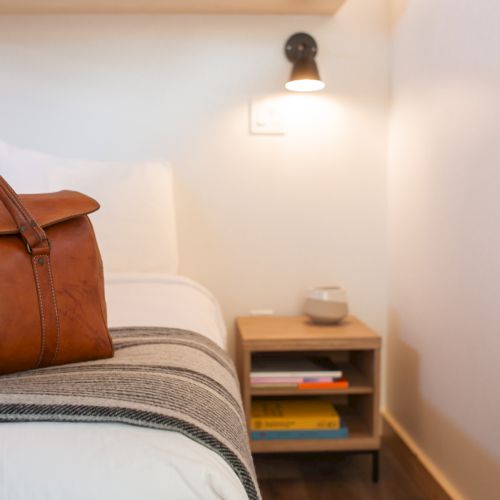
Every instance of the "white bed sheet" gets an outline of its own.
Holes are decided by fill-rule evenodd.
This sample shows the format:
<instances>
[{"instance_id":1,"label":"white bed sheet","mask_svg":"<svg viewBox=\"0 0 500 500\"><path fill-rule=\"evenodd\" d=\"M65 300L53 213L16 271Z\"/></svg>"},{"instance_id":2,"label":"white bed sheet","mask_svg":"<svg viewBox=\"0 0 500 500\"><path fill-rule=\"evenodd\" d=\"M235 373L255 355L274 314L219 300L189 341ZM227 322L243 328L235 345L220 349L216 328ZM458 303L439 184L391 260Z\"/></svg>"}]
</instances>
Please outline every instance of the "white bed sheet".
<instances>
[{"instance_id":1,"label":"white bed sheet","mask_svg":"<svg viewBox=\"0 0 500 500\"><path fill-rule=\"evenodd\" d=\"M226 328L218 302L209 290L198 283L190 279L176 275L160 274L107 274L105 278L106 284L106 299L108 311L108 323L110 327L133 326L165 326L190 330L203 334L225 349L226 345Z\"/></svg>"},{"instance_id":2,"label":"white bed sheet","mask_svg":"<svg viewBox=\"0 0 500 500\"><path fill-rule=\"evenodd\" d=\"M219 499L232 500L247 499L246 494L235 473L219 455L178 433L117 424L37 422L0 424L0 500L206 500ZM205 288L189 279L167 275L110 275L105 278L110 326L167 326L192 330L205 335L223 347L226 342L226 332L219 306L211 294Z\"/></svg>"}]
</instances>

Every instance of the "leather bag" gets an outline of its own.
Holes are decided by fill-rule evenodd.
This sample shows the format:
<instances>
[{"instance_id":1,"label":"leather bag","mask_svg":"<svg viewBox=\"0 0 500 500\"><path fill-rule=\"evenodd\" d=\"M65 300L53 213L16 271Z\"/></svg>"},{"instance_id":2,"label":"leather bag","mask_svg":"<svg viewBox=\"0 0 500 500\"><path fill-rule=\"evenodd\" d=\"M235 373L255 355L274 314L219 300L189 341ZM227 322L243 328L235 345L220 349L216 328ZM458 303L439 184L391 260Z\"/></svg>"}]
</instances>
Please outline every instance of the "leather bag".
<instances>
[{"instance_id":1,"label":"leather bag","mask_svg":"<svg viewBox=\"0 0 500 500\"><path fill-rule=\"evenodd\" d=\"M66 191L46 194L18 195L0 175L0 374L8 373L42 367L109 357L113 356L113 346L107 327L107 321L102 263L93 228L87 215L99 209L99 204L91 198L78 192Z\"/></svg>"}]
</instances>

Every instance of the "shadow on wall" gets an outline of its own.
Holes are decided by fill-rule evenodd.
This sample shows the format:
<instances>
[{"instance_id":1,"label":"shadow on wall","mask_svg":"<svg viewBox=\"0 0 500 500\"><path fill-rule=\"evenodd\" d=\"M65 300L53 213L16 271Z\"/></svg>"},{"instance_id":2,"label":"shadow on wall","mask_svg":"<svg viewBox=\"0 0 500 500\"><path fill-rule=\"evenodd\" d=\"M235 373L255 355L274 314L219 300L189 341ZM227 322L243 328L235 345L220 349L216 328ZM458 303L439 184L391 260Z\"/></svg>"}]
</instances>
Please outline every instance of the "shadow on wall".
<instances>
[{"instance_id":1,"label":"shadow on wall","mask_svg":"<svg viewBox=\"0 0 500 500\"><path fill-rule=\"evenodd\" d=\"M387 342L387 408L389 412L401 426L414 440L436 467L464 498L472 500L498 500L500 493L500 459L493 456L476 442L471 435L465 433L435 407L424 400L420 388L421 382L420 371L420 356L418 352L402 340L397 315L391 311ZM456 379L456 390L460 390L460 380ZM468 404L467 394L464 394L464 405ZM486 392L486 388L478 387L477 390ZM457 471L452 477L449 471ZM441 396L446 399L446 393ZM492 387L497 386L494 381Z\"/></svg>"}]
</instances>

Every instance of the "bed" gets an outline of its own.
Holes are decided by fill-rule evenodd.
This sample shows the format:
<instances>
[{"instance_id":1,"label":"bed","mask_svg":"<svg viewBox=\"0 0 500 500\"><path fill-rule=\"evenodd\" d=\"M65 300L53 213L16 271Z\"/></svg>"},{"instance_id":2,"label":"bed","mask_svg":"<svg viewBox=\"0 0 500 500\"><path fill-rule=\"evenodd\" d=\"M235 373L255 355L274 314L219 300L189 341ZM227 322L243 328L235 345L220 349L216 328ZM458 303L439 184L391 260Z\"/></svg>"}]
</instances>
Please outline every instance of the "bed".
<instances>
[{"instance_id":1,"label":"bed","mask_svg":"<svg viewBox=\"0 0 500 500\"><path fill-rule=\"evenodd\" d=\"M155 428L116 421L88 421L73 417L63 420L42 415L10 418L8 408L22 403L29 408L36 397L13 388L9 394L9 384L22 384L24 379L0 378L0 461L0 499L5 500L153 499L194 500L260 498L250 457L244 464L244 479L240 468L207 441L175 428ZM147 175L144 168L101 165L70 165L65 171L56 160L36 153L8 148L0 143L0 171L20 192L37 192L58 190L59 186L81 190L103 201L104 216L94 222L106 269L106 296L109 326L113 330L115 346L120 347L120 342L129 342L130 331L138 337L169 335L176 338L191 338L213 353L226 348L226 331L219 304L208 290L194 281L176 274L177 261L171 178L170 172L165 176L164 167L147 165ZM124 239L143 230L140 219L145 216L142 202L146 197L149 220L156 218L164 226L163 239L150 246L158 230L157 224L149 237L147 231L141 235L143 246L140 259L133 248L129 256L119 253ZM227 431L237 432L242 456L250 456L244 423L238 409L234 428ZM113 197L99 191L104 183L92 179L97 174L111 177L116 189ZM121 206L130 213L119 225L109 223ZM132 189L136 203L129 199L126 208L123 203ZM150 189L158 193L159 214ZM138 231L123 231L123 224ZM44 162L57 169L48 171ZM116 383L117 394L123 389ZM54 397L65 400L58 392ZM114 357L120 360L121 350Z\"/></svg>"},{"instance_id":2,"label":"bed","mask_svg":"<svg viewBox=\"0 0 500 500\"><path fill-rule=\"evenodd\" d=\"M119 424L31 422L0 424L0 496L1 500L75 499L223 499L234 500L248 498L241 482L220 456L203 446L176 432L162 431ZM168 326L202 333L221 346L225 346L226 334L219 306L214 298L205 288L191 280L173 275L115 275L107 275L106 287L110 327L135 326Z\"/></svg>"}]
</instances>

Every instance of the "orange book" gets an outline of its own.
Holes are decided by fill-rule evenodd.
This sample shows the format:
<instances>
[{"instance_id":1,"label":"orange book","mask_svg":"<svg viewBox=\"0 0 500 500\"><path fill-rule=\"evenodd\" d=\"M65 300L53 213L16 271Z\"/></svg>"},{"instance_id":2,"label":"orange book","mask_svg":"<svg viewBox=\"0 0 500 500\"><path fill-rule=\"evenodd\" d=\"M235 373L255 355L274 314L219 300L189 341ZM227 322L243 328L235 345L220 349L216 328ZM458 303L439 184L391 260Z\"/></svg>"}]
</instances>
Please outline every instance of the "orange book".
<instances>
[{"instance_id":1,"label":"orange book","mask_svg":"<svg viewBox=\"0 0 500 500\"><path fill-rule=\"evenodd\" d=\"M298 384L298 388L303 390L314 389L346 389L350 386L346 379L340 379L333 382L304 382Z\"/></svg>"}]
</instances>

